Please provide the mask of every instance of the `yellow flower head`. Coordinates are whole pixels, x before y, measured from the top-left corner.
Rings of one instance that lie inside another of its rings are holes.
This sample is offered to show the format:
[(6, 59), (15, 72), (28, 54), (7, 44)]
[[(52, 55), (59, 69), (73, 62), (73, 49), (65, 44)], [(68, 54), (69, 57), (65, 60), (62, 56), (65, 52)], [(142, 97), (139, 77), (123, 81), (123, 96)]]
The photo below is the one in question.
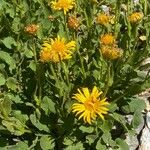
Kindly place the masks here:
[(29, 24), (31, 25), (27, 25), (24, 30), (26, 32), (30, 34), (35, 35), (39, 28), (39, 25), (35, 24)]
[(76, 0), (54, 0), (52, 3), (51, 1), (52, 7), (54, 10), (63, 10), (65, 15), (66, 15), (66, 11), (67, 12), (74, 7), (75, 3), (74, 1)]
[(131, 23), (136, 23), (142, 20), (143, 17), (143, 13), (141, 12), (135, 12), (131, 14), (128, 18)]
[(69, 28), (77, 30), (79, 26), (79, 21), (77, 17), (75, 16), (69, 16), (68, 21), (68, 26)]
[(123, 51), (115, 45), (110, 46), (108, 45), (102, 45), (100, 50), (104, 58), (105, 57), (107, 59), (113, 60), (121, 57), (123, 53)]
[(100, 43), (104, 45), (113, 45), (115, 42), (115, 37), (111, 34), (105, 34), (101, 36), (100, 39)]
[(43, 62), (50, 62), (48, 61), (58, 62), (62, 61), (62, 60), (71, 58), (72, 50), (76, 49), (75, 48), (75, 41), (72, 41), (68, 43), (67, 44), (64, 38), (60, 38), (58, 35), (58, 37), (54, 39), (50, 39), (49, 41), (45, 41), (41, 50), (40, 55), (40, 60)]
[(91, 124), (96, 118), (98, 116), (100, 116), (104, 121), (104, 114), (107, 114), (108, 108), (105, 107), (110, 104), (107, 101), (106, 103), (106, 98), (105, 98), (101, 100), (99, 97), (102, 93), (103, 92), (99, 92), (99, 91), (95, 85), (91, 93), (90, 92), (88, 88), (82, 88), (82, 92), (79, 88), (77, 94), (73, 94), (75, 95), (72, 97), (78, 101), (78, 103), (74, 103), (72, 107), (72, 112), (77, 114), (76, 115), (76, 116), (79, 115), (78, 119), (84, 118), (83, 119), (86, 124), (87, 123)]
[(106, 14), (99, 14), (97, 17), (96, 22), (99, 24), (106, 26), (108, 23), (109, 25), (110, 20), (110, 16), (109, 16)]

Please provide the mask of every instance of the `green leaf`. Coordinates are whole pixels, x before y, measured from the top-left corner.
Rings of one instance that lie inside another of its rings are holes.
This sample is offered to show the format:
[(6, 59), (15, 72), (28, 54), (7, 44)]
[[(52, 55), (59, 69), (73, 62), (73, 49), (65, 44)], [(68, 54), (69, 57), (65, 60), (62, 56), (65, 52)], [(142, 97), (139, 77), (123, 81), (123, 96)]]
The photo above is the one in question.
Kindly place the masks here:
[(29, 48), (28, 50), (27, 45), (25, 45), (24, 49), (25, 48), (24, 54), (27, 58), (31, 58), (35, 55), (33, 53)]
[(1, 98), (0, 105), (0, 112), (2, 117), (7, 118), (9, 115), (11, 111), (11, 105), (12, 103), (10, 99), (6, 96), (2, 99)]
[(88, 127), (84, 126), (80, 126), (79, 129), (84, 133), (93, 133), (94, 132), (94, 128), (90, 126)]
[(108, 132), (103, 133), (102, 137), (101, 137), (104, 142), (104, 143), (108, 144), (113, 147), (114, 145), (115, 147), (115, 143), (112, 139), (111, 134), (108, 130)]
[(15, 78), (11, 77), (9, 77), (6, 82), (7, 87), (10, 89), (14, 91), (17, 89), (17, 80)]
[(31, 150), (34, 149), (34, 148), (37, 144), (39, 142), (38, 135), (32, 142), (32, 146), (31, 144), (29, 149)]
[(98, 127), (104, 132), (102, 133), (108, 132), (112, 129), (113, 125), (113, 124), (112, 120), (106, 120), (102, 123), (104, 124), (100, 124)]
[(117, 137), (116, 142), (119, 147), (119, 150), (129, 150), (129, 147), (127, 143), (123, 140), (119, 138), (118, 139)]
[(5, 114), (7, 114), (7, 117), (9, 115), (12, 109), (11, 108), (12, 102), (7, 96), (4, 98), (3, 105), (3, 110), (5, 110)]
[(30, 61), (29, 68), (31, 68), (31, 70), (35, 72), (36, 70), (36, 65), (35, 61)]
[(21, 28), (21, 18), (18, 17), (14, 18), (14, 19), (12, 23), (12, 30), (17, 34), (18, 34)]
[(66, 145), (72, 145), (75, 140), (77, 139), (73, 137), (69, 138), (71, 137), (68, 138), (67, 136), (64, 140), (63, 144)]
[(4, 75), (2, 74), (0, 74), (0, 86), (4, 85), (6, 81)]
[(15, 42), (14, 38), (10, 37), (7, 37), (2, 40), (2, 41), (5, 46), (10, 49), (12, 48), (12, 45), (16, 46), (16, 42)]
[(45, 96), (42, 100), (41, 104), (41, 108), (44, 110), (47, 115), (51, 112), (54, 113), (56, 113), (55, 106), (55, 104), (49, 97)]
[(128, 131), (128, 129), (126, 125), (126, 121), (124, 117), (124, 116), (121, 115), (117, 113), (114, 113), (109, 116), (112, 116), (114, 119), (115, 120), (121, 124), (124, 128), (125, 129)]
[(54, 141), (51, 137), (47, 136), (42, 136), (40, 140), (40, 145), (42, 149), (43, 150), (53, 150), (55, 145), (54, 142)]
[(90, 135), (92, 134), (86, 136), (86, 142), (90, 145), (95, 142), (95, 141), (97, 137), (97, 135)]
[(83, 150), (84, 148), (82, 143), (80, 142), (76, 143), (73, 143), (75, 144), (70, 145), (63, 150)]
[(140, 112), (145, 109), (146, 105), (144, 101), (145, 100), (140, 99), (136, 97), (132, 97), (134, 98), (126, 99), (126, 101), (129, 101), (127, 105), (123, 106), (122, 105), (122, 109), (125, 113), (129, 113), (134, 112), (138, 110)]
[(9, 69), (11, 70), (16, 68), (15, 60), (11, 57), (9, 53), (2, 51), (0, 51), (0, 59), (4, 61), (9, 65)]
[[(8, 9), (6, 9), (6, 13), (8, 13), (11, 18), (14, 18), (15, 13), (15, 9), (12, 7)], [(8, 8), (8, 7), (7, 6), (7, 8)]]
[(5, 8), (7, 3), (3, 0), (0, 0), (0, 9), (2, 12), (3, 8)]
[(29, 119), (27, 115), (26, 114), (22, 114), (20, 110), (13, 110), (11, 114), (16, 118), (22, 123), (25, 124), (28, 120)]
[(22, 141), (20, 141), (15, 145), (11, 145), (7, 147), (7, 150), (28, 150), (28, 144)]
[(142, 120), (142, 113), (137, 110), (136, 112), (135, 110), (132, 121), (132, 126), (135, 128), (137, 128), (140, 124)]
[(103, 146), (100, 138), (97, 142), (96, 146), (96, 150), (107, 150), (106, 146), (104, 144)]
[(45, 131), (49, 133), (50, 132), (48, 127), (46, 127), (48, 126), (39, 122), (39, 121), (34, 114), (31, 114), (30, 117), (30, 119), (33, 125), (39, 129), (41, 131)]
[(127, 89), (128, 93), (128, 95), (132, 95), (130, 96), (140, 93), (142, 90), (142, 85), (138, 83), (134, 83), (136, 84), (133, 84)]
[(141, 111), (145, 109), (146, 105), (144, 101), (145, 100), (137, 99), (139, 98), (135, 98), (131, 99), (131, 102), (129, 104), (129, 105), (131, 112), (135, 112), (138, 108), (138, 111)]
[(108, 105), (109, 112), (113, 112), (117, 110), (119, 110), (119, 109), (117, 105), (117, 104), (112, 102), (112, 103), (109, 104), (111, 105)]
[(61, 37), (66, 37), (66, 32), (64, 30), (64, 26), (61, 22), (59, 25), (59, 30), (58, 35)]
[(10, 117), (10, 118), (6, 120), (2, 120), (2, 123), (7, 129), (9, 131), (13, 134), (19, 136), (25, 133), (25, 126), (17, 119), (13, 117)]

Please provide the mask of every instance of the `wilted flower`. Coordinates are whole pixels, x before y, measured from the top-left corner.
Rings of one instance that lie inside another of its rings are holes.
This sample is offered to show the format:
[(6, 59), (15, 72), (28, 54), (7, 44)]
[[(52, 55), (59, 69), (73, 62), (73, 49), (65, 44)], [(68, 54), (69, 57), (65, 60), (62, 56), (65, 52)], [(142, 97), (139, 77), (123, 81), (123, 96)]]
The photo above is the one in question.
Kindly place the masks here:
[(75, 16), (69, 16), (68, 21), (68, 26), (69, 28), (77, 30), (79, 26), (79, 21), (77, 17)]
[(39, 25), (35, 24), (29, 24), (31, 25), (27, 25), (24, 30), (26, 30), (24, 31), (30, 34), (35, 35), (37, 32), (39, 28)]
[(55, 18), (51, 15), (49, 15), (48, 18), (50, 21), (54, 19)]
[(136, 23), (142, 20), (143, 17), (143, 13), (141, 12), (135, 12), (131, 14), (128, 18), (131, 23)]
[(72, 112), (77, 114), (76, 115), (76, 116), (79, 115), (78, 119), (84, 118), (83, 119), (86, 124), (87, 123), (91, 124), (96, 118), (98, 116), (102, 118), (104, 121), (104, 114), (107, 114), (108, 112), (108, 108), (106, 106), (110, 104), (107, 101), (106, 103), (106, 98), (102, 99), (101, 100), (99, 96), (102, 94), (101, 90), (100, 92), (96, 86), (95, 85), (91, 93), (90, 92), (88, 88), (82, 88), (82, 93), (80, 89), (78, 89), (78, 93), (76, 94), (72, 97), (78, 101), (78, 103), (74, 103), (72, 107)]
[(106, 59), (113, 60), (121, 57), (123, 53), (122, 49), (118, 48), (118, 46), (116, 45), (110, 45), (112, 46), (108, 45), (102, 45), (100, 49), (101, 52), (104, 58), (105, 56)]
[(66, 43), (65, 38), (60, 38), (58, 35), (58, 37), (54, 39), (50, 39), (49, 41), (45, 41), (41, 50), (40, 55), (40, 60), (43, 62), (53, 61), (54, 62), (60, 62), (62, 60), (71, 58), (72, 50), (76, 49), (75, 48), (75, 41), (72, 41), (68, 43)]
[(110, 17), (111, 16), (104, 14), (99, 14), (97, 17), (96, 22), (99, 24), (106, 26), (108, 23), (109, 25)]
[(51, 2), (52, 6), (53, 9), (56, 10), (63, 10), (65, 15), (66, 15), (66, 11), (67, 12), (73, 8), (75, 4), (75, 0), (55, 0)]
[(101, 36), (100, 39), (100, 43), (104, 45), (113, 45), (115, 42), (115, 37), (111, 34), (105, 34)]

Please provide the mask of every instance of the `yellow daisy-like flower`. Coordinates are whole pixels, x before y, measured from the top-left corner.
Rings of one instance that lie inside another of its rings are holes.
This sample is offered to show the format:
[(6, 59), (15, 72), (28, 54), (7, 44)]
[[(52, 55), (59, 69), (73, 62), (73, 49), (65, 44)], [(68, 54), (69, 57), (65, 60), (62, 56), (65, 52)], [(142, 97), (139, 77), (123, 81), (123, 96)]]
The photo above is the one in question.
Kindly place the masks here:
[(65, 15), (66, 15), (67, 12), (73, 8), (75, 4), (75, 0), (56, 0), (51, 2), (52, 6), (53, 9), (56, 10), (63, 10)]
[(100, 43), (104, 45), (113, 45), (115, 42), (115, 37), (111, 34), (105, 34), (101, 36), (100, 39)]
[(49, 49), (47, 48), (43, 48), (45, 49), (41, 50), (40, 55), (40, 61), (45, 62), (49, 62), (51, 59), (51, 54)]
[(106, 26), (108, 23), (109, 25), (110, 20), (110, 16), (109, 16), (105, 14), (99, 14), (97, 17), (96, 22), (99, 24)]
[(107, 59), (113, 60), (121, 57), (123, 53), (122, 49), (118, 48), (117, 45), (111, 45), (113, 46), (106, 45), (102, 45), (100, 49), (101, 52), (104, 58), (105, 57)]
[(101, 91), (100, 93), (98, 89), (95, 85), (90, 94), (90, 92), (88, 88), (82, 88), (82, 93), (80, 89), (78, 89), (78, 93), (76, 94), (72, 97), (78, 101), (78, 103), (74, 103), (72, 107), (72, 112), (77, 114), (76, 115), (76, 116), (79, 115), (78, 119), (84, 118), (83, 119), (86, 124), (87, 123), (91, 124), (96, 118), (98, 116), (100, 116), (104, 121), (104, 114), (107, 114), (108, 112), (108, 108), (106, 106), (110, 104), (106, 101), (106, 98), (105, 98), (101, 100), (99, 97), (102, 93)]
[(135, 12), (131, 14), (128, 18), (131, 23), (136, 23), (142, 20), (143, 17), (143, 13), (141, 12)]
[(64, 38), (60, 38), (58, 35), (58, 37), (54, 39), (50, 39), (49, 41), (45, 41), (43, 45), (42, 49), (40, 53), (40, 60), (43, 62), (47, 62), (51, 61), (55, 62), (59, 62), (65, 59), (69, 59), (71, 58), (72, 50), (75, 50), (75, 41), (72, 41), (68, 43), (67, 44)]

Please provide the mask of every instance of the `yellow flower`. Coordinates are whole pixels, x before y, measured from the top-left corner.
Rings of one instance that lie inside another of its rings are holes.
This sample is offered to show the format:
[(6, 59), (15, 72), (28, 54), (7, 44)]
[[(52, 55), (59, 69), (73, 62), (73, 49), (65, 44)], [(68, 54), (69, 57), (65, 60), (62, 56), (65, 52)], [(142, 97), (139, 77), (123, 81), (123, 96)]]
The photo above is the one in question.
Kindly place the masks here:
[(128, 18), (131, 23), (136, 23), (140, 21), (143, 17), (143, 13), (141, 12), (135, 12), (131, 14)]
[(75, 17), (77, 16), (69, 16), (68, 21), (68, 27), (73, 29), (77, 30), (79, 26), (79, 22), (78, 18)]
[(74, 1), (76, 0), (54, 0), (52, 3), (51, 1), (52, 7), (54, 10), (63, 10), (65, 15), (66, 15), (66, 11), (67, 12), (74, 7), (75, 3)]
[(67, 44), (64, 38), (60, 38), (58, 35), (58, 37), (54, 39), (50, 39), (49, 41), (45, 41), (43, 45), (42, 49), (40, 53), (40, 60), (43, 62), (53, 61), (54, 62), (60, 62), (62, 60), (71, 58), (72, 50), (76, 49), (75, 48), (75, 41), (72, 41), (68, 43)]
[(106, 26), (108, 23), (109, 25), (110, 20), (110, 16), (109, 16), (105, 14), (99, 14), (97, 17), (96, 22), (99, 24)]
[(115, 42), (115, 37), (111, 34), (105, 34), (101, 36), (100, 39), (100, 43), (106, 45), (113, 45)]
[(40, 61), (45, 62), (49, 62), (51, 59), (51, 54), (49, 49), (47, 48), (43, 48), (45, 49), (41, 50), (40, 55)]
[(82, 88), (82, 93), (80, 89), (78, 89), (78, 93), (76, 94), (72, 97), (78, 101), (78, 103), (74, 103), (72, 107), (72, 112), (77, 114), (76, 115), (76, 116), (79, 115), (78, 119), (84, 118), (83, 119), (86, 124), (87, 123), (91, 124), (96, 118), (98, 116), (102, 118), (104, 121), (104, 114), (107, 114), (108, 108), (105, 107), (110, 104), (107, 101), (106, 103), (106, 98), (105, 98), (101, 100), (99, 97), (102, 93), (103, 92), (99, 92), (99, 91), (95, 85), (91, 93), (90, 92), (88, 88)]
[(100, 49), (101, 52), (104, 58), (105, 57), (107, 59), (113, 60), (121, 57), (123, 53), (122, 49), (118, 48), (117, 45), (111, 45), (113, 46), (106, 45), (102, 45)]

